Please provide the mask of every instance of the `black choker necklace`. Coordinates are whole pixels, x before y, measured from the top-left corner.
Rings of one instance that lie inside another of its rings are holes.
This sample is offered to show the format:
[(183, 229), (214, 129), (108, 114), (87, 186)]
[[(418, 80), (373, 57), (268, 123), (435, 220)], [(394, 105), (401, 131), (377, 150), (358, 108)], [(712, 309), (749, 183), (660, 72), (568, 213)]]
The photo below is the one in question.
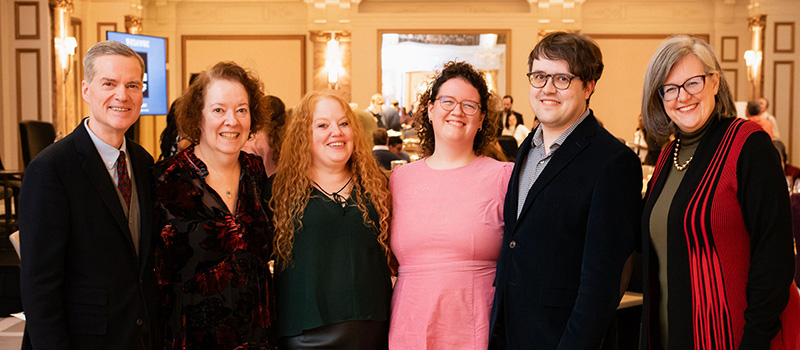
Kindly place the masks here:
[(333, 199), (334, 202), (341, 205), (343, 209), (346, 207), (346, 199), (339, 193), (342, 191), (349, 185), (352, 180), (352, 175), (348, 180), (344, 185), (344, 186), (337, 191), (330, 193), (324, 190), (319, 184), (312, 180), (315, 186), (324, 194), (329, 197)]

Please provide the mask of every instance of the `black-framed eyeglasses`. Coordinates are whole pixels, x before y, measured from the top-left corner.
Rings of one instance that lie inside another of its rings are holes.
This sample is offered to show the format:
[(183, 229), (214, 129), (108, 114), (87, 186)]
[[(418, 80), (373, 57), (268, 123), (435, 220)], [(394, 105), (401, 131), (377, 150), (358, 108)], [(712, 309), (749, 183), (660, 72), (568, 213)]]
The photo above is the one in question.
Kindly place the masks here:
[(566, 73), (547, 74), (542, 72), (531, 72), (526, 74), (532, 87), (537, 88), (544, 88), (548, 80), (552, 78), (552, 83), (555, 88), (559, 90), (564, 90), (568, 89), (572, 80), (577, 77)]
[(441, 96), (434, 100), (438, 100), (442, 108), (447, 111), (453, 111), (457, 105), (461, 105), (461, 109), (464, 114), (469, 115), (473, 115), (479, 112), (481, 107), (480, 103), (473, 101), (469, 100), (457, 101), (454, 97), (448, 96)]
[(693, 95), (701, 92), (704, 88), (706, 77), (710, 74), (704, 74), (691, 77), (682, 84), (681, 85), (669, 84), (665, 84), (658, 89), (658, 92), (663, 101), (669, 101), (677, 99), (681, 88), (683, 88), (686, 93)]

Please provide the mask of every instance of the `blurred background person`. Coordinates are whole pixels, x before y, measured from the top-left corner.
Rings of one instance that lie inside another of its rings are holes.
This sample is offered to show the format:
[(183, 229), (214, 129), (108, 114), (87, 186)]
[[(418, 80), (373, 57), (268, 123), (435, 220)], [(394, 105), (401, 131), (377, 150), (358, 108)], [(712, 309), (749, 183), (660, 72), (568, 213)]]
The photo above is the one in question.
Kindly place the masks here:
[(711, 47), (700, 39), (677, 35), (664, 41), (650, 60), (645, 79), (642, 104), (643, 123), (647, 133), (660, 141), (668, 141), (648, 186), (642, 222), (643, 258), (646, 285), (642, 329), (642, 348), (659, 349), (797, 349), (800, 335), (800, 304), (793, 281), (794, 259), (791, 216), (786, 184), (781, 170), (779, 157), (769, 137), (757, 124), (738, 118), (730, 90)]
[(367, 147), (362, 128), (355, 115), (342, 98), (331, 91), (316, 91), (308, 94), (301, 100), (288, 122), (277, 172), (271, 182), (272, 199), (269, 206), (274, 212), (276, 276), (279, 327), (282, 349), (386, 349), (391, 289), (391, 273), (388, 265), (391, 201), (385, 178)]
[(523, 140), (527, 137), (530, 131), (524, 124), (521, 114), (517, 113), (510, 113), (507, 117), (503, 126), (502, 135), (513, 136), (517, 143), (517, 146), (519, 146)]
[(166, 118), (167, 125), (160, 135), (160, 149), (161, 153), (157, 161), (161, 161), (174, 155), (181, 151), (190, 145), (190, 143), (184, 136), (179, 134), (175, 114), (177, 98), (171, 105)]
[[(179, 133), (175, 114), (176, 112), (177, 98), (170, 106), (166, 120), (166, 125), (160, 136), (160, 149), (161, 153), (157, 161), (161, 161), (174, 155), (191, 145), (191, 142), (183, 135)], [(191, 73), (189, 81), (189, 86), (199, 75), (199, 73)]]
[(770, 114), (768, 110), (769, 106), (769, 102), (766, 98), (762, 97), (757, 100), (759, 104), (762, 117), (763, 118), (770, 122), (772, 126), (774, 139), (780, 139), (780, 135), (778, 126), (776, 118), (771, 114)]
[(509, 95), (505, 95), (502, 100), (502, 104), (503, 108), (502, 112), (498, 120), (499, 127), (497, 136), (501, 136), (507, 124), (507, 120), (509, 116), (514, 115), (517, 119), (517, 124), (524, 124), (523, 119), (521, 114), (513, 110), (513, 97)]
[(400, 137), (396, 136), (391, 136), (393, 137), (389, 137), (388, 143), (388, 147), (391, 152), (398, 156), (403, 160), (407, 162), (411, 162), (410, 155), (406, 152), (402, 150), (404, 146), (403, 141)]
[(760, 126), (769, 135), (771, 140), (775, 139), (774, 137), (772, 125), (769, 121), (764, 118), (761, 112), (759, 102), (754, 100), (752, 100), (747, 102), (745, 111), (747, 119), (754, 122)]
[(379, 93), (375, 93), (377, 94), (373, 94), (370, 100), (370, 105), (366, 109), (366, 111), (373, 115), (376, 119), (378, 127), (386, 128), (386, 122), (383, 118), (382, 114), (384, 101), (383, 96)]
[(372, 149), (372, 154), (378, 164), (386, 170), (391, 170), (391, 162), (395, 160), (401, 160), (400, 156), (390, 151), (388, 144), (389, 140), (387, 130), (383, 128), (378, 128), (375, 132), (374, 130), (372, 137), (374, 145)]
[(384, 108), (381, 113), (382, 118), (384, 123), (387, 130), (394, 130), (398, 132), (402, 130), (401, 121), (401, 117), (399, 103), (396, 99), (392, 99), (388, 108)]
[(200, 76), (180, 98), (177, 106), (177, 123), (180, 129), (194, 145), (159, 164), (154, 168), (157, 204), (162, 228), (156, 239), (156, 274), (159, 291), (159, 326), (162, 349), (274, 349), (275, 341), (272, 330), (275, 323), (274, 292), (268, 263), (272, 250), (272, 232), (267, 218), (266, 176), (262, 159), (241, 151), (252, 131), (260, 129), (267, 121), (269, 110), (265, 100), (262, 83), (249, 72), (232, 62), (220, 62)]
[(363, 128), (364, 134), (364, 138), (367, 142), (370, 149), (374, 146), (372, 138), (373, 132), (378, 129), (377, 120), (370, 112), (358, 108), (358, 104), (352, 102), (348, 105), (357, 117)]
[(245, 152), (260, 156), (264, 164), (267, 177), (275, 173), (280, 152), (281, 136), (286, 120), (286, 111), (284, 103), (277, 96), (267, 95), (266, 102), (269, 107), (271, 114), (265, 126), (254, 134), (246, 143), (243, 149)]
[(503, 163), (482, 155), (491, 146), (496, 134), (499, 101), (488, 90), (484, 75), (465, 62), (448, 62), (420, 98), (420, 113), (414, 115), (419, 128), (423, 159), (395, 169), (390, 181), (394, 204), (391, 245), (399, 263), (399, 273), (393, 296), (389, 345), (391, 349), (487, 349), (489, 332), (488, 323), (494, 290), (493, 283), (503, 232), (503, 203), (512, 168), (512, 163)]

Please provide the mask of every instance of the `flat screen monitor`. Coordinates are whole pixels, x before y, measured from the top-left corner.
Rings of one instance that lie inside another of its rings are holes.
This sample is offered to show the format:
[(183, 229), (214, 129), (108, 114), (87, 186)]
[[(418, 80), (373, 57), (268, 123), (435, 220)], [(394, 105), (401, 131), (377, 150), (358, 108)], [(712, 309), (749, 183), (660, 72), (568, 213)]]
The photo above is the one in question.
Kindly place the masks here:
[(166, 61), (166, 38), (131, 34), (110, 31), (107, 34), (107, 40), (111, 40), (121, 42), (135, 51), (141, 56), (145, 63), (144, 81), (143, 90), (143, 102), (140, 115), (166, 115), (168, 111), (167, 94)]

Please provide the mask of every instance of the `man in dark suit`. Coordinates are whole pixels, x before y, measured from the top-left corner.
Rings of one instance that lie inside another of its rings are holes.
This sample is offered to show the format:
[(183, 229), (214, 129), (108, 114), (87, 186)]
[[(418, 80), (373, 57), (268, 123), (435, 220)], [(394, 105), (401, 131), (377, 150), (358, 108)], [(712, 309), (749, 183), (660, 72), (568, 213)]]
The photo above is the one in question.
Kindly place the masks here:
[(504, 209), (505, 228), (502, 247), (497, 266), (495, 298), (491, 314), (491, 349), (598, 349), (614, 315), (620, 299), (621, 273), (626, 260), (632, 251), (640, 220), (641, 171), (638, 157), (600, 125), (587, 105), (603, 69), (602, 56), (596, 44), (585, 36), (560, 32), (548, 34), (538, 43), (529, 56), (530, 103), (541, 124), (521, 144), (507, 193)]
[(42, 151), (30, 164), (25, 173), (20, 197), (21, 285), (22, 300), (27, 320), (23, 349), (151, 349), (152, 330), (155, 282), (153, 277), (151, 188), (149, 171), (154, 159), (140, 146), (124, 137), (124, 133), (138, 118), (143, 99), (143, 83), (144, 63), (137, 53), (119, 42), (105, 41), (91, 47), (84, 58), (85, 75), (81, 94), (90, 107), (90, 116), (82, 121), (71, 134)]
[(509, 95), (505, 95), (503, 98), (503, 111), (501, 117), (497, 120), (500, 125), (497, 132), (497, 136), (501, 136), (504, 128), (506, 127), (506, 123), (508, 116), (512, 114), (515, 115), (518, 124), (524, 124), (522, 114), (517, 112), (513, 110), (513, 97)]
[(388, 141), (389, 139), (387, 130), (383, 128), (379, 128), (373, 132), (373, 141), (374, 145), (372, 151), (373, 156), (376, 160), (379, 166), (380, 166), (386, 170), (391, 170), (391, 162), (395, 160), (401, 160), (401, 157), (391, 151), (388, 146)]

